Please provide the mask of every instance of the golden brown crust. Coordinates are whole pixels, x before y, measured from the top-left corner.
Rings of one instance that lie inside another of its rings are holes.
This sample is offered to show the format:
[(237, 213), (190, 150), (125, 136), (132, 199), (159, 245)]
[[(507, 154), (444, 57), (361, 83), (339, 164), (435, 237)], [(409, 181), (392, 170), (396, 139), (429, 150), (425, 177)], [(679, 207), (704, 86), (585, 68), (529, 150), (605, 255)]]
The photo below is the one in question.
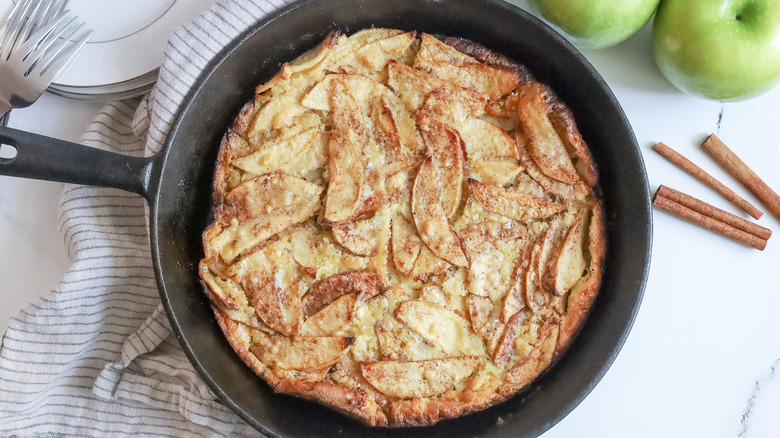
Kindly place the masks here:
[(413, 427), (431, 425), (443, 419), (459, 417), (468, 413), (475, 412), (482, 409), (469, 402), (458, 400), (434, 400), (419, 398), (392, 403), (389, 417), (392, 425), (396, 427)]
[(518, 77), (521, 84), (533, 79), (533, 77), (527, 67), (489, 49), (473, 41), (464, 38), (436, 35), (442, 42), (453, 47), (459, 51), (471, 56), (488, 65), (515, 73)]
[(280, 392), (298, 395), (311, 400), (335, 407), (373, 426), (388, 426), (388, 419), (381, 406), (372, 399), (366, 392), (359, 389), (350, 389), (328, 382), (318, 382), (309, 387), (303, 387), (291, 381), (285, 381), (282, 385), (274, 388)]
[(336, 33), (256, 89), (255, 99), (245, 105), (221, 141), (214, 181), (215, 220), (203, 234), (204, 255), (198, 270), (220, 328), (239, 357), (277, 392), (292, 394), (330, 406), (367, 424), (382, 427), (424, 426), (491, 407), (530, 384), (566, 349), (581, 326), (599, 290), (604, 244), (604, 231), (594, 164), (570, 112), (549, 88), (535, 81), (526, 68), (471, 41), (389, 29), (367, 29), (348, 37)]

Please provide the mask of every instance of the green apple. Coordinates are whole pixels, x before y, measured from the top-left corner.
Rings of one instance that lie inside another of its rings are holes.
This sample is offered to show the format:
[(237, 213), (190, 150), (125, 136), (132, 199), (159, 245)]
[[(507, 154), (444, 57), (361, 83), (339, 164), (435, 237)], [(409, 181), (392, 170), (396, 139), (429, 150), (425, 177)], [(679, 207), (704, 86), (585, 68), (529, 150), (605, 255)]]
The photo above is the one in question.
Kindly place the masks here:
[(780, 77), (780, 0), (663, 0), (658, 8), (653, 25), (654, 51), (658, 66), (667, 79), (679, 88), (693, 95), (720, 101), (743, 100), (766, 92), (775, 85)]
[(611, 46), (623, 41), (632, 35), (650, 19), (660, 0), (533, 0), (542, 16), (568, 35), (573, 44), (581, 48), (603, 48)]

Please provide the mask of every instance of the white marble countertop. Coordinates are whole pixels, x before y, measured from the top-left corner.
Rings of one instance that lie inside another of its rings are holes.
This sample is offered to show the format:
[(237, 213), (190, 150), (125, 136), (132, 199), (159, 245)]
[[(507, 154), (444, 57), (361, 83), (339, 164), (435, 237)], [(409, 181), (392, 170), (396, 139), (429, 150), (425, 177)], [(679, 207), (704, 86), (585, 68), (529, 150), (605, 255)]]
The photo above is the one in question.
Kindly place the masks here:
[[(653, 260), (643, 302), (631, 334), (617, 359), (597, 388), (569, 415), (543, 437), (689, 437), (774, 437), (780, 435), (780, 377), (774, 378), (780, 369), (780, 280), (780, 221), (767, 213), (758, 223), (775, 231), (764, 252), (742, 246), (658, 211), (654, 213)], [(645, 158), (652, 191), (661, 183), (685, 192), (737, 214), (737, 210), (719, 196), (663, 159), (650, 149), (659, 140), (676, 149), (756, 205), (760, 203), (714, 163), (697, 147), (709, 133), (717, 133), (748, 165), (772, 187), (780, 191), (780, 137), (776, 134), (780, 109), (780, 88), (749, 102), (722, 104), (690, 97), (676, 90), (661, 76), (651, 56), (650, 31), (647, 26), (627, 42), (609, 49), (584, 53), (614, 90), (631, 122)], [(2, 330), (19, 307), (55, 289), (69, 262), (58, 233), (57, 218), (61, 184), (0, 177), (0, 326)], [(10, 126), (76, 142), (102, 104), (77, 102), (45, 94), (33, 107), (12, 112)]]

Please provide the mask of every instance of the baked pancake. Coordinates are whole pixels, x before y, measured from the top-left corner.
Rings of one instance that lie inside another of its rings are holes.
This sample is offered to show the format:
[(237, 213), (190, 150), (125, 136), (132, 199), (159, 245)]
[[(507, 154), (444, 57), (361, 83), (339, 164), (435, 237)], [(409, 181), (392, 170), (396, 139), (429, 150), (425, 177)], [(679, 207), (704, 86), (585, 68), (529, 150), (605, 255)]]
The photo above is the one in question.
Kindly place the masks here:
[(282, 67), (278, 75), (256, 89), (256, 98), (245, 106), (222, 140), (214, 182), (215, 220), (204, 233), (200, 275), (222, 331), (242, 360), (279, 392), (294, 394), (324, 403), (374, 426), (397, 427), (427, 425), (487, 408), (524, 388), (562, 354), (583, 322), (599, 288), (604, 247), (603, 221), (594, 164), (570, 112), (549, 88), (535, 80), (524, 67), (469, 41), (390, 29), (367, 29), (349, 36), (333, 33), (318, 47)]

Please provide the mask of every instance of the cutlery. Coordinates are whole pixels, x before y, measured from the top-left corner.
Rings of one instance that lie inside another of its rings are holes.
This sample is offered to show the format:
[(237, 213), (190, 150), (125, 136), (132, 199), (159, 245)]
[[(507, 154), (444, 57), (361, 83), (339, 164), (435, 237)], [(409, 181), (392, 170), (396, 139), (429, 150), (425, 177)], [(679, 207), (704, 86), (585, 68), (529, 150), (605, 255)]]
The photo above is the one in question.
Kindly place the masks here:
[(34, 103), (58, 75), (78, 53), (94, 32), (85, 28), (85, 23), (67, 8), (67, 0), (25, 0), (17, 3), (10, 16), (0, 29), (0, 98), (0, 112), (2, 125), (6, 127), (9, 111), (13, 108), (24, 108)]

